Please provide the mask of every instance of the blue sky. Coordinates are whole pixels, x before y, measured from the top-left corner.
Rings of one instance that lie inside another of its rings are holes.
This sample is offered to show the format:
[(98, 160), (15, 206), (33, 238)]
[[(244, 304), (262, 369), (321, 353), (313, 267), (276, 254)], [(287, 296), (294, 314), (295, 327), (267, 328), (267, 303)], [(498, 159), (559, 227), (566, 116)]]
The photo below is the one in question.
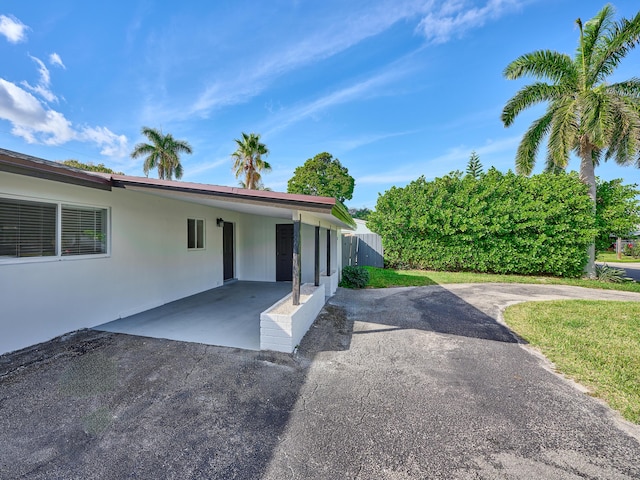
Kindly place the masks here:
[[(269, 149), (273, 172), (263, 175), (264, 185), (283, 192), (295, 168), (324, 150), (339, 158), (357, 182), (349, 207), (374, 207), (379, 194), (394, 185), (401, 186), (423, 174), (428, 179), (465, 167), (472, 149), (477, 152), (485, 168), (492, 166), (504, 171), (514, 167), (514, 156), (520, 137), (532, 120), (542, 113), (542, 107), (523, 113), (508, 130), (498, 118), (506, 101), (528, 81), (507, 81), (501, 76), (505, 65), (523, 53), (546, 48), (573, 54), (577, 43), (576, 18), (589, 19), (606, 3), (599, 0), (356, 0), (190, 1), (114, 0), (110, 2), (4, 0), (0, 8), (0, 147), (52, 160), (72, 159), (103, 164), (131, 175), (143, 175), (141, 161), (128, 157), (146, 125), (191, 142), (195, 154), (182, 157), (185, 181), (237, 186), (231, 171), (230, 155), (241, 132), (258, 132)], [(640, 170), (606, 163), (595, 172), (604, 179), (623, 178), (628, 183), (640, 183)], [(640, 52), (639, 48), (626, 57), (613, 80), (639, 76)], [(631, 17), (640, 9), (636, 0), (615, 0), (618, 17)], [(579, 168), (575, 159), (569, 168)]]

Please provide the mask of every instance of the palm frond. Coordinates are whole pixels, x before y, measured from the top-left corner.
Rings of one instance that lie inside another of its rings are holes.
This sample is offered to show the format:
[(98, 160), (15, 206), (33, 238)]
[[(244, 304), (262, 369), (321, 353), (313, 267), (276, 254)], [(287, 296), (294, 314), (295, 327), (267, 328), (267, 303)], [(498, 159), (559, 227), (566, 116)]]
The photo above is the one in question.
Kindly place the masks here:
[(568, 163), (571, 150), (577, 148), (577, 137), (579, 129), (578, 121), (576, 117), (576, 101), (572, 99), (567, 99), (556, 103), (553, 107), (553, 118), (552, 118), (547, 149), (547, 165), (552, 164), (564, 169)]
[(570, 56), (555, 51), (547, 50), (540, 50), (522, 55), (508, 65), (504, 70), (503, 74), (506, 78), (511, 80), (520, 78), (524, 76), (531, 76), (538, 79), (546, 79), (550, 80), (554, 83), (573, 83), (576, 78), (576, 73), (574, 64)]
[(576, 22), (580, 28), (580, 41), (576, 52), (575, 59), (580, 67), (581, 73), (587, 80), (591, 77), (590, 73), (594, 60), (594, 53), (602, 49), (602, 44), (612, 23), (612, 18), (615, 12), (611, 5), (606, 5), (595, 16), (583, 25), (579, 18)]
[(501, 120), (506, 127), (510, 126), (520, 112), (536, 104), (546, 101), (556, 100), (571, 92), (567, 86), (561, 85), (551, 85), (542, 82), (539, 82), (526, 86), (521, 89), (508, 101), (503, 110), (501, 116)]
[(516, 156), (516, 173), (527, 176), (531, 174), (535, 165), (536, 157), (541, 143), (548, 133), (550, 128), (551, 122), (553, 118), (553, 111), (548, 111), (545, 115), (534, 121), (525, 134), (519, 145)]
[(634, 98), (640, 102), (640, 78), (634, 77), (628, 80), (619, 82), (604, 86), (605, 90), (609, 93), (621, 96), (625, 96), (630, 98)]
[(640, 12), (638, 12), (634, 18), (630, 20), (624, 19), (617, 23), (611, 22), (611, 25), (602, 37), (602, 41), (597, 51), (593, 53), (592, 76), (592, 80), (593, 84), (601, 83), (614, 72), (620, 62), (640, 41)]

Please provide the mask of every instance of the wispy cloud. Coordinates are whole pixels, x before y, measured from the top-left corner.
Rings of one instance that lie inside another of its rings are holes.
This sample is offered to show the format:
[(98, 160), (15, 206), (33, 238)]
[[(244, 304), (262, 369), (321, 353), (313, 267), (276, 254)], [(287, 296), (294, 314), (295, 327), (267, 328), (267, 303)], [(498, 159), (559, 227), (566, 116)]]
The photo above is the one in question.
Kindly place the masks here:
[(460, 38), (471, 29), (484, 26), (488, 21), (496, 19), (518, 8), (521, 2), (517, 0), (489, 0), (483, 7), (469, 6), (469, 2), (464, 0), (452, 0), (442, 2), (423, 18), (418, 25), (416, 31), (424, 35), (429, 42), (436, 44), (445, 43), (453, 37)]
[[(209, 72), (209, 79), (203, 79), (203, 88), (190, 100), (180, 99), (180, 104), (161, 101), (156, 97), (148, 99), (148, 104), (143, 110), (143, 117), (187, 119), (195, 115), (206, 118), (214, 111), (226, 107), (245, 103), (265, 92), (279, 77), (335, 56), (369, 39), (381, 34), (400, 22), (410, 22), (416, 25), (416, 34), (427, 38), (427, 43), (442, 43), (462, 35), (470, 29), (480, 27), (490, 21), (506, 14), (529, 0), (488, 0), (478, 7), (477, 0), (379, 0), (367, 2), (341, 3), (337, 9), (331, 0), (318, 9), (318, 17), (311, 15), (307, 22), (302, 18), (293, 29), (286, 29), (273, 41), (266, 41), (260, 44), (248, 44), (242, 55), (243, 60)], [(160, 77), (173, 69), (165, 65), (166, 55), (154, 64), (163, 65)]]
[(26, 33), (29, 28), (16, 18), (11, 16), (0, 15), (0, 35), (5, 36), (8, 41), (15, 44), (25, 41), (27, 37)]
[(37, 86), (33, 86), (24, 80), (22, 83), (27, 89), (40, 96), (48, 102), (58, 102), (57, 96), (51, 91), (50, 86), (51, 81), (50, 76), (50, 72), (42, 61), (36, 57), (30, 56), (31, 59), (38, 64), (38, 68), (40, 76)]
[(291, 108), (283, 108), (270, 119), (265, 132), (265, 136), (275, 133), (305, 119), (314, 117), (331, 107), (367, 98), (382, 96), (388, 93), (384, 88), (396, 80), (407, 75), (411, 70), (410, 62), (406, 62), (407, 56), (401, 62), (395, 62), (384, 70), (371, 77), (334, 91), (323, 96), (305, 103), (301, 103)]
[(471, 152), (475, 151), (483, 163), (483, 157), (491, 155), (492, 165), (496, 165), (495, 156), (504, 153), (508, 153), (511, 160), (514, 155), (522, 136), (514, 136), (495, 141), (489, 140), (483, 145), (471, 147), (459, 146), (449, 149), (446, 153), (434, 158), (426, 159), (420, 162), (405, 164), (400, 168), (356, 177), (356, 185), (388, 185), (396, 183), (406, 183), (416, 179), (419, 175), (424, 175), (428, 178), (433, 178), (444, 175), (456, 169), (463, 169), (468, 161)]
[(184, 181), (195, 178), (204, 173), (215, 169), (224, 165), (228, 165), (231, 170), (231, 161), (230, 156), (227, 157), (221, 158), (214, 160), (205, 162), (195, 165), (190, 165), (187, 172), (186, 170)]
[(334, 144), (337, 151), (344, 151), (346, 152), (357, 149), (361, 147), (391, 138), (415, 134), (421, 130), (408, 130), (408, 131), (385, 133), (376, 133), (361, 135), (351, 138), (336, 141)]
[(192, 106), (191, 113), (206, 114), (207, 111), (223, 106), (242, 103), (263, 92), (274, 79), (297, 68), (316, 63), (348, 49), (368, 38), (378, 35), (398, 22), (427, 12), (432, 1), (397, 0), (380, 2), (374, 5), (368, 4), (363, 9), (354, 11), (347, 15), (343, 14), (344, 9), (326, 22), (313, 22), (309, 29), (304, 31), (304, 37), (291, 37), (285, 45), (275, 51), (267, 52), (251, 63), (247, 71), (237, 72), (227, 81), (217, 79), (203, 90)]
[(50, 54), (49, 59), (50, 64), (56, 66), (66, 69), (66, 67), (63, 62), (59, 54), (54, 52)]

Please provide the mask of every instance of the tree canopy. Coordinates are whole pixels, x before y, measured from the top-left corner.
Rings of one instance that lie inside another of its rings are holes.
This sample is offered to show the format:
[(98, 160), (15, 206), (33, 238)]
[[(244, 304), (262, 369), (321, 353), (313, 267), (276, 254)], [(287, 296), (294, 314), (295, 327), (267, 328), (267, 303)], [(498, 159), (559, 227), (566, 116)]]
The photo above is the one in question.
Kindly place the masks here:
[(182, 178), (183, 172), (183, 168), (180, 162), (180, 153), (192, 154), (192, 148), (187, 141), (175, 139), (170, 133), (165, 135), (158, 129), (147, 127), (142, 127), (141, 133), (149, 139), (150, 143), (140, 143), (136, 144), (131, 154), (131, 158), (145, 157), (143, 168), (144, 173), (148, 176), (150, 170), (157, 168), (159, 178), (170, 180), (175, 176), (176, 180)]
[(231, 155), (234, 160), (233, 168), (236, 178), (245, 177), (239, 181), (241, 188), (252, 189), (265, 189), (262, 183), (262, 172), (267, 172), (271, 171), (271, 165), (262, 158), (269, 154), (269, 151), (264, 143), (260, 142), (260, 135), (253, 133), (248, 134), (241, 132), (241, 139), (234, 139), (237, 145), (237, 149)]
[(342, 165), (338, 159), (333, 157), (330, 153), (322, 152), (309, 159), (301, 166), (296, 168), (293, 176), (288, 182), (287, 192), (292, 193), (332, 197), (343, 203), (352, 198), (355, 184), (354, 178), (349, 175), (347, 168)]
[(597, 179), (596, 227), (599, 231), (596, 240), (596, 251), (603, 251), (609, 248), (612, 242), (611, 235), (625, 237), (637, 229), (640, 224), (640, 203), (637, 198), (640, 193), (636, 184), (624, 185), (621, 178), (608, 181)]
[[(517, 79), (527, 76), (535, 78), (535, 82), (520, 89), (507, 103), (502, 112), (502, 121), (507, 128), (523, 110), (542, 102), (547, 102), (546, 112), (533, 122), (523, 137), (516, 154), (516, 172), (526, 175), (531, 175), (541, 143), (547, 138), (546, 170), (556, 171), (566, 168), (572, 151), (580, 158), (580, 178), (589, 188), (593, 214), (596, 208), (596, 189), (595, 168), (601, 160), (614, 159), (618, 164), (640, 166), (640, 78), (617, 82), (607, 81), (621, 61), (640, 41), (640, 11), (633, 19), (614, 20), (615, 10), (608, 4), (590, 20), (583, 24), (580, 19), (576, 20), (579, 30), (578, 46), (574, 57), (551, 50), (540, 50), (520, 56), (506, 67), (504, 74), (507, 79)], [(588, 276), (595, 276), (595, 243), (588, 248), (589, 259), (585, 270)]]
[(107, 167), (101, 163), (97, 165), (90, 163), (82, 163), (77, 160), (73, 159), (70, 159), (60, 162), (64, 165), (83, 170), (88, 171), (105, 173), (123, 175), (125, 174), (122, 172), (117, 172)]
[(371, 214), (372, 210), (366, 207), (364, 207), (359, 209), (355, 208), (349, 208), (348, 210), (350, 215), (355, 219), (367, 220)]

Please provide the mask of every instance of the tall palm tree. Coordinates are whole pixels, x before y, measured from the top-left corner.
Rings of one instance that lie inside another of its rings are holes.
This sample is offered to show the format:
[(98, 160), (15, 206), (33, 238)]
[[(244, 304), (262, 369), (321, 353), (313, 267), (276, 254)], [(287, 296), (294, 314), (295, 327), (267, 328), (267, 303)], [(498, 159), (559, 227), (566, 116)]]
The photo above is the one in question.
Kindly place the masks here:
[[(572, 151), (580, 158), (580, 179), (588, 186), (595, 216), (596, 187), (595, 168), (602, 160), (614, 159), (618, 164), (640, 166), (640, 78), (609, 84), (607, 80), (626, 55), (640, 40), (640, 12), (631, 20), (614, 21), (615, 10), (607, 4), (595, 17), (584, 24), (580, 19), (576, 20), (580, 32), (579, 43), (574, 57), (554, 51), (540, 50), (520, 56), (506, 67), (504, 74), (507, 79), (519, 79), (525, 75), (539, 80), (520, 89), (504, 107), (501, 118), (505, 126), (510, 126), (518, 114), (527, 108), (542, 102), (548, 103), (545, 114), (533, 122), (523, 137), (516, 153), (516, 172), (526, 175), (532, 174), (536, 159), (536, 155), (543, 140), (548, 137), (546, 161), (546, 170), (555, 171), (566, 168)], [(586, 274), (591, 277), (595, 276), (595, 243), (589, 247)]]
[(146, 157), (143, 166), (144, 173), (148, 176), (150, 169), (158, 168), (158, 175), (160, 179), (166, 179), (170, 180), (174, 177), (179, 180), (183, 174), (183, 168), (180, 162), (180, 153), (192, 154), (192, 148), (187, 141), (175, 139), (171, 134), (164, 135), (160, 130), (148, 127), (142, 127), (141, 132), (149, 139), (150, 143), (140, 143), (136, 144), (131, 154), (131, 158)]
[(234, 160), (233, 169), (237, 179), (244, 175), (244, 180), (240, 182), (246, 189), (257, 189), (261, 183), (261, 172), (266, 172), (271, 171), (271, 165), (261, 158), (267, 156), (269, 152), (265, 144), (260, 142), (260, 135), (255, 133), (247, 134), (242, 132), (242, 139), (234, 139), (237, 145), (237, 150), (231, 155)]

